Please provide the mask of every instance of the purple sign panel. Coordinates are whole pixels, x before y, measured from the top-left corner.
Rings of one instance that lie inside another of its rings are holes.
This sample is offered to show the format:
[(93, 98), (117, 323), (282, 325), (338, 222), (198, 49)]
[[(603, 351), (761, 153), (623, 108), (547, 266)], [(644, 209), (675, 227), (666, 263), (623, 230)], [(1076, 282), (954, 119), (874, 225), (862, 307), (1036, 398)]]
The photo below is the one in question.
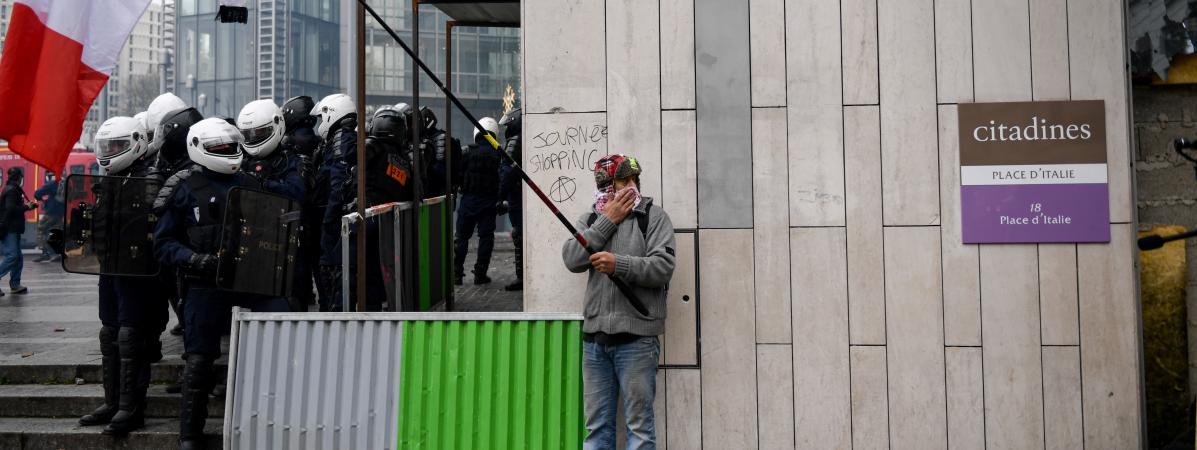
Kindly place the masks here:
[(1110, 242), (1109, 201), (1105, 140), (1104, 101), (1045, 102), (959, 104), (962, 241), (967, 244), (992, 243), (1039, 243)]

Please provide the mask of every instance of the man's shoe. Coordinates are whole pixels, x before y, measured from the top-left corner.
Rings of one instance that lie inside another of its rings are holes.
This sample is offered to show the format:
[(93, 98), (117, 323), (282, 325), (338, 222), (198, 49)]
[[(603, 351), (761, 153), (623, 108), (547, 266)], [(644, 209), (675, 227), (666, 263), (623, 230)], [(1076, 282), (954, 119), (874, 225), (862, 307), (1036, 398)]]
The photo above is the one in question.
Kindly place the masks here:
[(523, 291), (523, 284), (522, 280), (518, 280), (504, 287), (504, 291)]
[(61, 255), (54, 255), (50, 257), (49, 262), (57, 262), (62, 260)]
[(183, 324), (181, 322), (172, 327), (169, 333), (174, 336), (182, 336), (184, 332)]
[(10, 287), (11, 291), (11, 293), (16, 294), (24, 294), (28, 292), (28, 288), (24, 286), (20, 285), (14, 287)]
[(41, 255), (37, 258), (33, 260), (33, 262), (42, 263), (48, 262), (50, 260), (50, 256), (48, 255), (42, 254), (44, 255)]
[(491, 278), (484, 274), (480, 275), (475, 275), (473, 282), (474, 285), (481, 285), (488, 284), (492, 282)]

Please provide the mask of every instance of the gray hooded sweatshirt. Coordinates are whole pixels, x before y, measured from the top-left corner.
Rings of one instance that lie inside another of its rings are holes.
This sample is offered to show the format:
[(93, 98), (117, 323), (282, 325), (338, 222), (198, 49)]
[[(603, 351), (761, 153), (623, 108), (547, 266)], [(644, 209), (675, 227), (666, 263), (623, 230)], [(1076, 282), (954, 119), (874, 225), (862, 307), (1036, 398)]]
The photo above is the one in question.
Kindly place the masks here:
[[(628, 333), (643, 336), (655, 336), (663, 334), (666, 314), (665, 302), (666, 292), (675, 267), (675, 242), (673, 225), (666, 212), (660, 207), (648, 207), (652, 202), (651, 198), (643, 197), (641, 202), (619, 225), (613, 224), (604, 214), (598, 213), (593, 225), (586, 225), (592, 213), (585, 213), (575, 224), (594, 251), (606, 251), (616, 255), (616, 276), (628, 284), (649, 312), (648, 316), (639, 314), (607, 276), (594, 270), (589, 261), (589, 253), (572, 237), (563, 244), (563, 260), (568, 270), (575, 273), (589, 272), (584, 307), (584, 333), (602, 332), (607, 334)], [(647, 212), (647, 230), (643, 235), (637, 222)]]

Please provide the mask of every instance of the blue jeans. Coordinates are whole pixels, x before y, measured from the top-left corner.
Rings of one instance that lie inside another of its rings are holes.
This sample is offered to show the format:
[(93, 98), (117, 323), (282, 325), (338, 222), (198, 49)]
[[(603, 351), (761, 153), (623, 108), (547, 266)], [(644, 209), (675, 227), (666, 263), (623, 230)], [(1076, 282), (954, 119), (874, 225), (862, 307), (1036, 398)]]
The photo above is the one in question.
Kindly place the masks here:
[(583, 367), (584, 397), (587, 435), (583, 444), (583, 450), (614, 450), (616, 443), (616, 420), (618, 397), (622, 396), (627, 433), (627, 450), (655, 450), (655, 431), (654, 406), (656, 374), (660, 349), (658, 337), (644, 337), (628, 344), (609, 346), (584, 341)]
[(5, 236), (2, 241), (3, 253), (3, 260), (0, 264), (0, 278), (6, 275), (10, 275), (10, 279), (9, 284), (10, 288), (17, 288), (20, 284), (23, 265), (23, 257), (20, 246), (21, 244), (21, 234), (9, 232)]

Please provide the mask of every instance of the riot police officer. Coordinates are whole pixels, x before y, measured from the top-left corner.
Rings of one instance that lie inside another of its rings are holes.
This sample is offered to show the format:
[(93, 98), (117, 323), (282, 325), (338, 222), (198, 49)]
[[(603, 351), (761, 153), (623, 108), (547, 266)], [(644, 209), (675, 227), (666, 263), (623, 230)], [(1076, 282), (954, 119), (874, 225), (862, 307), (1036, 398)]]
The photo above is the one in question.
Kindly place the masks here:
[[(516, 280), (503, 288), (508, 291), (519, 291), (523, 289), (522, 216), (522, 201), (521, 176), (509, 160), (504, 159), (500, 171), (500, 179), (499, 198), (502, 203), (500, 207), (501, 212), (505, 210), (512, 227), (511, 234), (514, 247), (515, 267)], [(522, 114), (520, 109), (516, 108), (504, 115), (498, 124), (504, 129), (505, 140), (504, 151), (509, 155), (512, 161), (519, 162), (522, 157)]]
[[(403, 103), (400, 111), (405, 113), (408, 127), (421, 126), (421, 142), (419, 146), (413, 146), (413, 152), (417, 152), (420, 158), (421, 180), (423, 195), (424, 199), (442, 196), (455, 191), (460, 183), (460, 163), (453, 168), (454, 175), (450, 177), (448, 163), (445, 153), (446, 143), (449, 139), (447, 133), (438, 127), (438, 121), (434, 112), (427, 107), (421, 107), (417, 113), (413, 112), (411, 107)], [(462, 153), (462, 147), (459, 140), (455, 138), (450, 141), (450, 149), (454, 161), (461, 161)]]
[[(159, 117), (155, 127), (154, 137), (157, 147), (152, 150), (147, 149), (146, 155), (142, 158), (144, 164), (148, 165), (150, 176), (163, 180), (163, 190), (171, 190), (178, 181), (176, 174), (192, 165), (191, 161), (187, 156), (187, 136), (191, 127), (204, 118), (196, 109), (184, 106), (180, 109), (176, 109), (161, 116), (147, 113), (147, 126), (153, 122), (153, 117)], [(176, 268), (165, 264), (161, 269), (157, 282), (178, 317), (178, 324), (172, 334), (181, 334), (186, 322), (182, 318)], [(151, 103), (151, 110), (177, 107), (176, 103), (171, 100), (172, 94), (164, 94), (160, 97), (167, 106), (160, 108)], [(170, 386), (167, 391), (174, 392), (176, 386)]]
[[(411, 201), (414, 197), (412, 190), (411, 164), (406, 121), (402, 114), (389, 106), (376, 111), (371, 121), (370, 131), (365, 144), (365, 164), (356, 164), (356, 154), (346, 154), (346, 161), (351, 165), (352, 176), (357, 170), (365, 170), (365, 201), (367, 207), (393, 202)], [(394, 271), (392, 265), (384, 264), (379, 249), (380, 223), (372, 217), (365, 220), (367, 238), (365, 251), (366, 255), (367, 311), (381, 310), (383, 298), (388, 298), (384, 279), (384, 271)], [(353, 175), (344, 190), (347, 196), (355, 196), (357, 176)], [(358, 252), (355, 227), (349, 240), (350, 254)], [(356, 276), (349, 279), (351, 299), (358, 289)], [(358, 270), (356, 258), (348, 260), (352, 274)], [(352, 212), (356, 207), (348, 207), (346, 212)]]
[[(99, 315), (102, 325), (99, 335), (105, 403), (90, 414), (84, 416), (78, 421), (82, 426), (108, 424), (103, 433), (122, 435), (144, 426), (144, 413), (147, 389), (150, 381), (150, 363), (161, 359), (161, 344), (159, 338), (168, 320), (167, 303), (160, 290), (145, 287), (144, 278), (107, 274), (102, 269), (99, 279)], [(126, 189), (146, 203), (156, 192), (158, 182), (138, 183), (130, 178), (145, 178), (150, 168), (144, 157), (146, 150), (146, 132), (140, 121), (129, 117), (114, 117), (104, 122), (95, 135), (97, 161), (106, 177), (93, 179), (92, 194), (96, 197), (90, 215), (90, 238), (97, 255), (103, 255), (102, 260), (125, 259), (129, 236), (123, 236), (130, 220), (143, 220), (150, 211), (126, 211), (120, 191)]]
[(243, 165), (244, 171), (259, 181), (265, 190), (279, 194), (297, 201), (302, 201), (306, 193), (306, 187), (300, 174), (298, 159), (277, 150), (285, 133), (285, 124), (280, 108), (269, 100), (258, 100), (249, 103), (241, 111), (236, 123), (244, 138), (243, 147), (247, 157)]
[(491, 280), (487, 274), (494, 243), (499, 186), (500, 155), (486, 140), (486, 134), (498, 139), (498, 121), (489, 117), (484, 117), (478, 121), (485, 129), (474, 129), (474, 143), (463, 156), (463, 177), (460, 200), (457, 205), (457, 214), (454, 261), (455, 265), (455, 284), (459, 285), (463, 284), (463, 266), (468, 250), (468, 241), (476, 229), (479, 238), (477, 259), (473, 270), (475, 285), (488, 284)]
[(228, 329), (232, 306), (243, 306), (255, 311), (275, 312), (289, 310), (285, 299), (252, 295), (229, 291), (216, 291), (216, 273), (223, 219), (229, 191), (235, 187), (253, 187), (258, 183), (239, 170), (243, 159), (241, 146), (243, 137), (238, 129), (223, 119), (210, 118), (193, 125), (187, 135), (187, 154), (196, 165), (176, 174), (177, 181), (170, 189), (164, 188), (157, 201), (163, 212), (155, 232), (155, 255), (162, 264), (180, 268), (185, 278), (185, 365), (180, 420), (180, 447), (186, 449), (201, 448), (204, 423), (207, 415), (208, 395), (214, 382), (213, 363), (220, 355), (220, 338)]
[[(243, 107), (237, 120), (237, 125), (244, 138), (243, 147), (247, 158), (242, 164), (242, 170), (260, 183), (262, 189), (301, 202), (305, 200), (307, 187), (301, 175), (299, 157), (278, 150), (285, 133), (285, 123), (281, 109), (270, 100), (256, 100)], [(288, 298), (292, 311), (306, 311), (308, 296), (292, 296)]]
[(321, 140), (316, 163), (318, 168), (311, 199), (323, 212), (321, 219), (320, 246), (321, 251), (318, 281), (321, 285), (319, 302), (321, 311), (331, 311), (337, 309), (341, 301), (341, 254), (340, 239), (341, 221), (345, 205), (351, 200), (344, 191), (349, 175), (345, 155), (356, 150), (356, 107), (352, 98), (344, 94), (333, 94), (326, 97), (314, 106), (311, 114), (317, 118), (316, 134)]
[(284, 134), (280, 144), (284, 152), (296, 158), (299, 162), (300, 175), (304, 180), (306, 188), (310, 189), (315, 177), (314, 154), (320, 143), (320, 139), (315, 134), (314, 127), (317, 119), (310, 114), (315, 105), (311, 97), (305, 96), (298, 96), (287, 100), (280, 109), (284, 120)]
[(163, 128), (164, 122), (181, 111), (188, 109), (184, 101), (172, 93), (167, 92), (160, 95), (153, 100), (147, 108), (145, 118), (147, 148), (145, 153), (146, 157), (152, 159), (156, 158), (160, 150), (166, 143), (166, 137)]
[[(297, 159), (299, 164), (299, 173), (304, 182), (306, 195), (302, 203), (300, 244), (295, 271), (295, 278), (292, 292), (293, 306), (304, 310), (316, 300), (313, 294), (313, 274), (319, 266), (320, 250), (320, 233), (323, 210), (318, 208), (313, 202), (314, 194), (315, 173), (314, 160), (321, 140), (315, 135), (314, 127), (316, 120), (310, 113), (315, 105), (311, 97), (305, 96), (298, 96), (287, 100), (281, 108), (286, 131), (280, 144), (284, 153)], [(322, 285), (315, 283), (315, 289), (323, 289)]]

